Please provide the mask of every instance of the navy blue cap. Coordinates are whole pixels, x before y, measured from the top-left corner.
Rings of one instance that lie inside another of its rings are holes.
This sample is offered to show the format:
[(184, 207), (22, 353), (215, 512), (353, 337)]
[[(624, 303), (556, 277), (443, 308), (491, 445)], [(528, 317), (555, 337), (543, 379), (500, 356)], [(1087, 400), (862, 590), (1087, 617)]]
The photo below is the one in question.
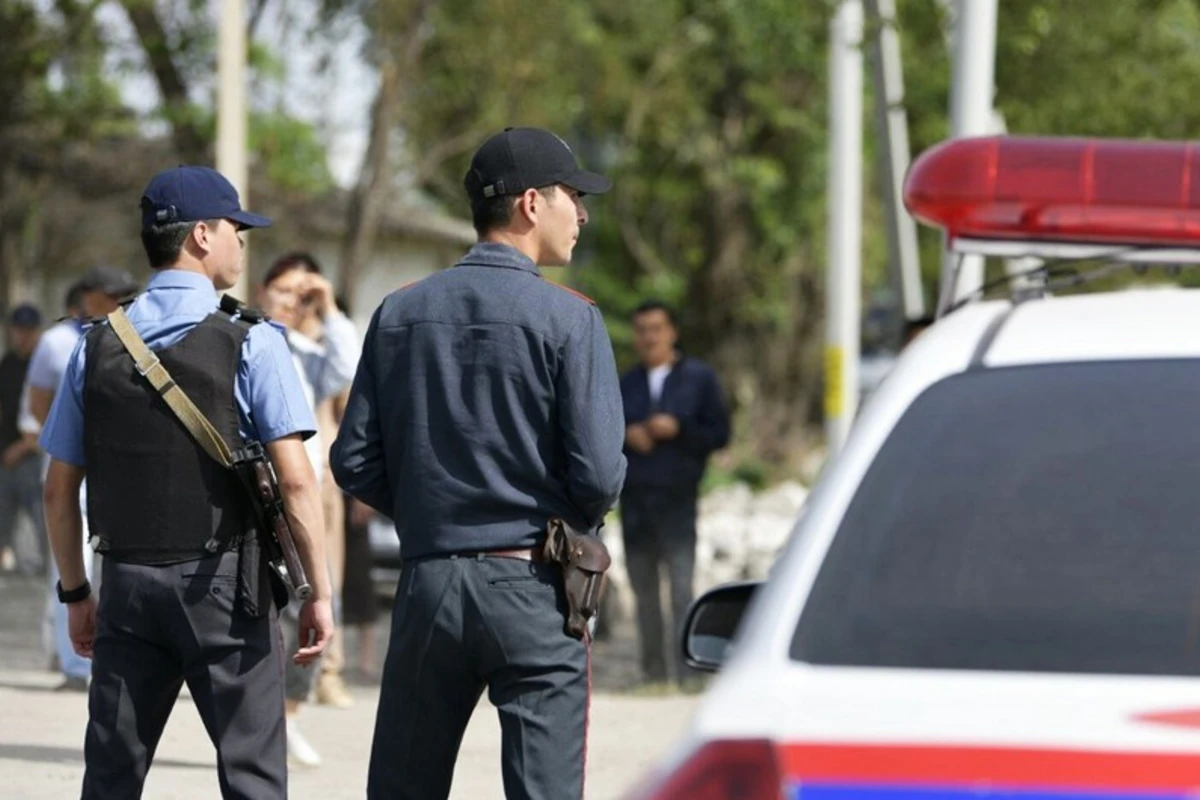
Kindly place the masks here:
[(42, 317), (40, 312), (34, 305), (27, 303), (23, 303), (13, 308), (10, 313), (9, 318), (9, 325), (16, 328), (37, 328), (41, 325)]
[(216, 219), (227, 219), (237, 224), (240, 229), (271, 226), (271, 219), (241, 209), (237, 190), (225, 177), (212, 168), (200, 166), (180, 166), (160, 172), (152, 178), (145, 190), (141, 202), (143, 231), (158, 225)]

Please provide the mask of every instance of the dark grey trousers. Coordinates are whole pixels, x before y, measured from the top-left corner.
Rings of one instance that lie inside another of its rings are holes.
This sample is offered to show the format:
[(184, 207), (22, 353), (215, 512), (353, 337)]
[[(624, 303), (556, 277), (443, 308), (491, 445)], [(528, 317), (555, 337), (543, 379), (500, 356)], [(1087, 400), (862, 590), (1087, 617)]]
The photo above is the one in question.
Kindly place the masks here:
[(367, 795), (373, 800), (441, 800), (449, 795), (455, 762), (467, 723), (486, 686), (491, 703), (498, 709), (502, 733), (502, 777), (508, 800), (569, 800), (583, 796), (590, 672), (588, 646), (564, 633), (565, 600), (557, 567), (501, 557), (458, 556), (405, 562), (398, 586), (371, 756)]
[(145, 566), (104, 559), (89, 701), (89, 720), (85, 742), (84, 800), (138, 799), (159, 740), (184, 681), (217, 752), (219, 784), (224, 799), (281, 800), (287, 796), (287, 777), (283, 685), (283, 653), (274, 609), (264, 618), (251, 619), (234, 608), (237, 553), (228, 553), (171, 566)]
[[(686, 678), (688, 670), (680, 661), (678, 644), (685, 615), (693, 597), (696, 533), (697, 499), (694, 491), (670, 492), (643, 490), (623, 493), (621, 500), (622, 533), (627, 573), (635, 597), (643, 674), (648, 681), (662, 682), (668, 680), (668, 666), (673, 666), (676, 679)], [(660, 565), (666, 569), (671, 605), (671, 625), (665, 625), (660, 595), (661, 588)], [(664, 647), (664, 634), (669, 631), (670, 651)]]

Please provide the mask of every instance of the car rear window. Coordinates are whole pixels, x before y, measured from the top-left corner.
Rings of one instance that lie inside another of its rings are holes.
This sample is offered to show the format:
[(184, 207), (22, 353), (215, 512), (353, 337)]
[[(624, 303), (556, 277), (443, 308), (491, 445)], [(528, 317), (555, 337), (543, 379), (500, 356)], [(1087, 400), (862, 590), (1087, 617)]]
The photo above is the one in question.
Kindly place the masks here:
[(866, 474), (831, 545), (798, 624), (791, 647), (792, 658), (813, 664), (1088, 673), (1188, 675), (1200, 674), (1200, 363), (1185, 360), (1104, 362), (979, 370), (949, 378), (929, 388), (905, 413)]

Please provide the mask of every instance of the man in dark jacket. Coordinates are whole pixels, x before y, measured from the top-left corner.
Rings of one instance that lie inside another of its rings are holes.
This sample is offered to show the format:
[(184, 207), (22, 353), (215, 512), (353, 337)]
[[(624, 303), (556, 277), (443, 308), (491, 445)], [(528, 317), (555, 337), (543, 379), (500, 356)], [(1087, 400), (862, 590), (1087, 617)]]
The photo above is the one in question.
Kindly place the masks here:
[(566, 265), (588, 215), (582, 196), (607, 191), (609, 179), (580, 169), (568, 145), (548, 130), (515, 127), (493, 136), (476, 152), (464, 181), (480, 241), (455, 266), (388, 295), (372, 317), (345, 415), (330, 457), (334, 478), (350, 495), (394, 519), (403, 559), (377, 713), (366, 795), (373, 800), (440, 800), (447, 797), (463, 733), (485, 686), (501, 720), (503, 789), (510, 800), (583, 797), (590, 673), (587, 641), (566, 634), (561, 571), (545, 559), (541, 548), (550, 518), (560, 518), (580, 531), (597, 532), (618, 496), (626, 465), (621, 450), (623, 424), (615, 361), (602, 317), (594, 302), (543, 278), (540, 267)]
[[(621, 379), (626, 425), (627, 475), (620, 503), (627, 570), (636, 601), (643, 673), (648, 682), (668, 681), (664, 642), (664, 623), (660, 600), (660, 565), (666, 565), (669, 580), (674, 630), (678, 629), (693, 597), (698, 487), (710, 453), (726, 445), (730, 436), (728, 414), (715, 372), (700, 359), (683, 356), (677, 349), (677, 329), (672, 311), (663, 303), (650, 300), (634, 311), (635, 346), (641, 363)], [(675, 677), (683, 677), (678, 664)]]

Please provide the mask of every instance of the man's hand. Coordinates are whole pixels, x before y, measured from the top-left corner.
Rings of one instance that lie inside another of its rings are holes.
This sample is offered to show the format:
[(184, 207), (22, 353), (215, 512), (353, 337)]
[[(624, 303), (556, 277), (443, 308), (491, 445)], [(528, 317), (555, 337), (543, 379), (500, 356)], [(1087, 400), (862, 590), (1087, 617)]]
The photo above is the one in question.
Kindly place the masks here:
[(658, 413), (653, 416), (646, 422), (646, 426), (651, 436), (658, 441), (666, 441), (675, 438), (679, 433), (680, 428), (678, 419), (672, 415), (664, 413)]
[(67, 604), (69, 638), (76, 653), (81, 656), (89, 659), (93, 657), (96, 614), (96, 600), (94, 594), (81, 601)]
[(300, 611), (298, 624), (300, 647), (293, 657), (295, 663), (303, 667), (317, 660), (326, 649), (334, 636), (334, 626), (331, 602), (327, 599), (312, 599), (305, 602)]
[(335, 291), (331, 282), (322, 276), (311, 272), (305, 278), (305, 282), (301, 288), (301, 295), (307, 303), (311, 303), (317, 313), (322, 319), (337, 312), (336, 297)]
[(630, 448), (636, 452), (644, 454), (650, 452), (656, 446), (648, 428), (645, 424), (635, 423), (626, 427), (626, 442)]
[(2, 456), (3, 463), (5, 467), (11, 469), (17, 466), (29, 453), (29, 449), (26, 443), (23, 439), (19, 439), (6, 447)]

